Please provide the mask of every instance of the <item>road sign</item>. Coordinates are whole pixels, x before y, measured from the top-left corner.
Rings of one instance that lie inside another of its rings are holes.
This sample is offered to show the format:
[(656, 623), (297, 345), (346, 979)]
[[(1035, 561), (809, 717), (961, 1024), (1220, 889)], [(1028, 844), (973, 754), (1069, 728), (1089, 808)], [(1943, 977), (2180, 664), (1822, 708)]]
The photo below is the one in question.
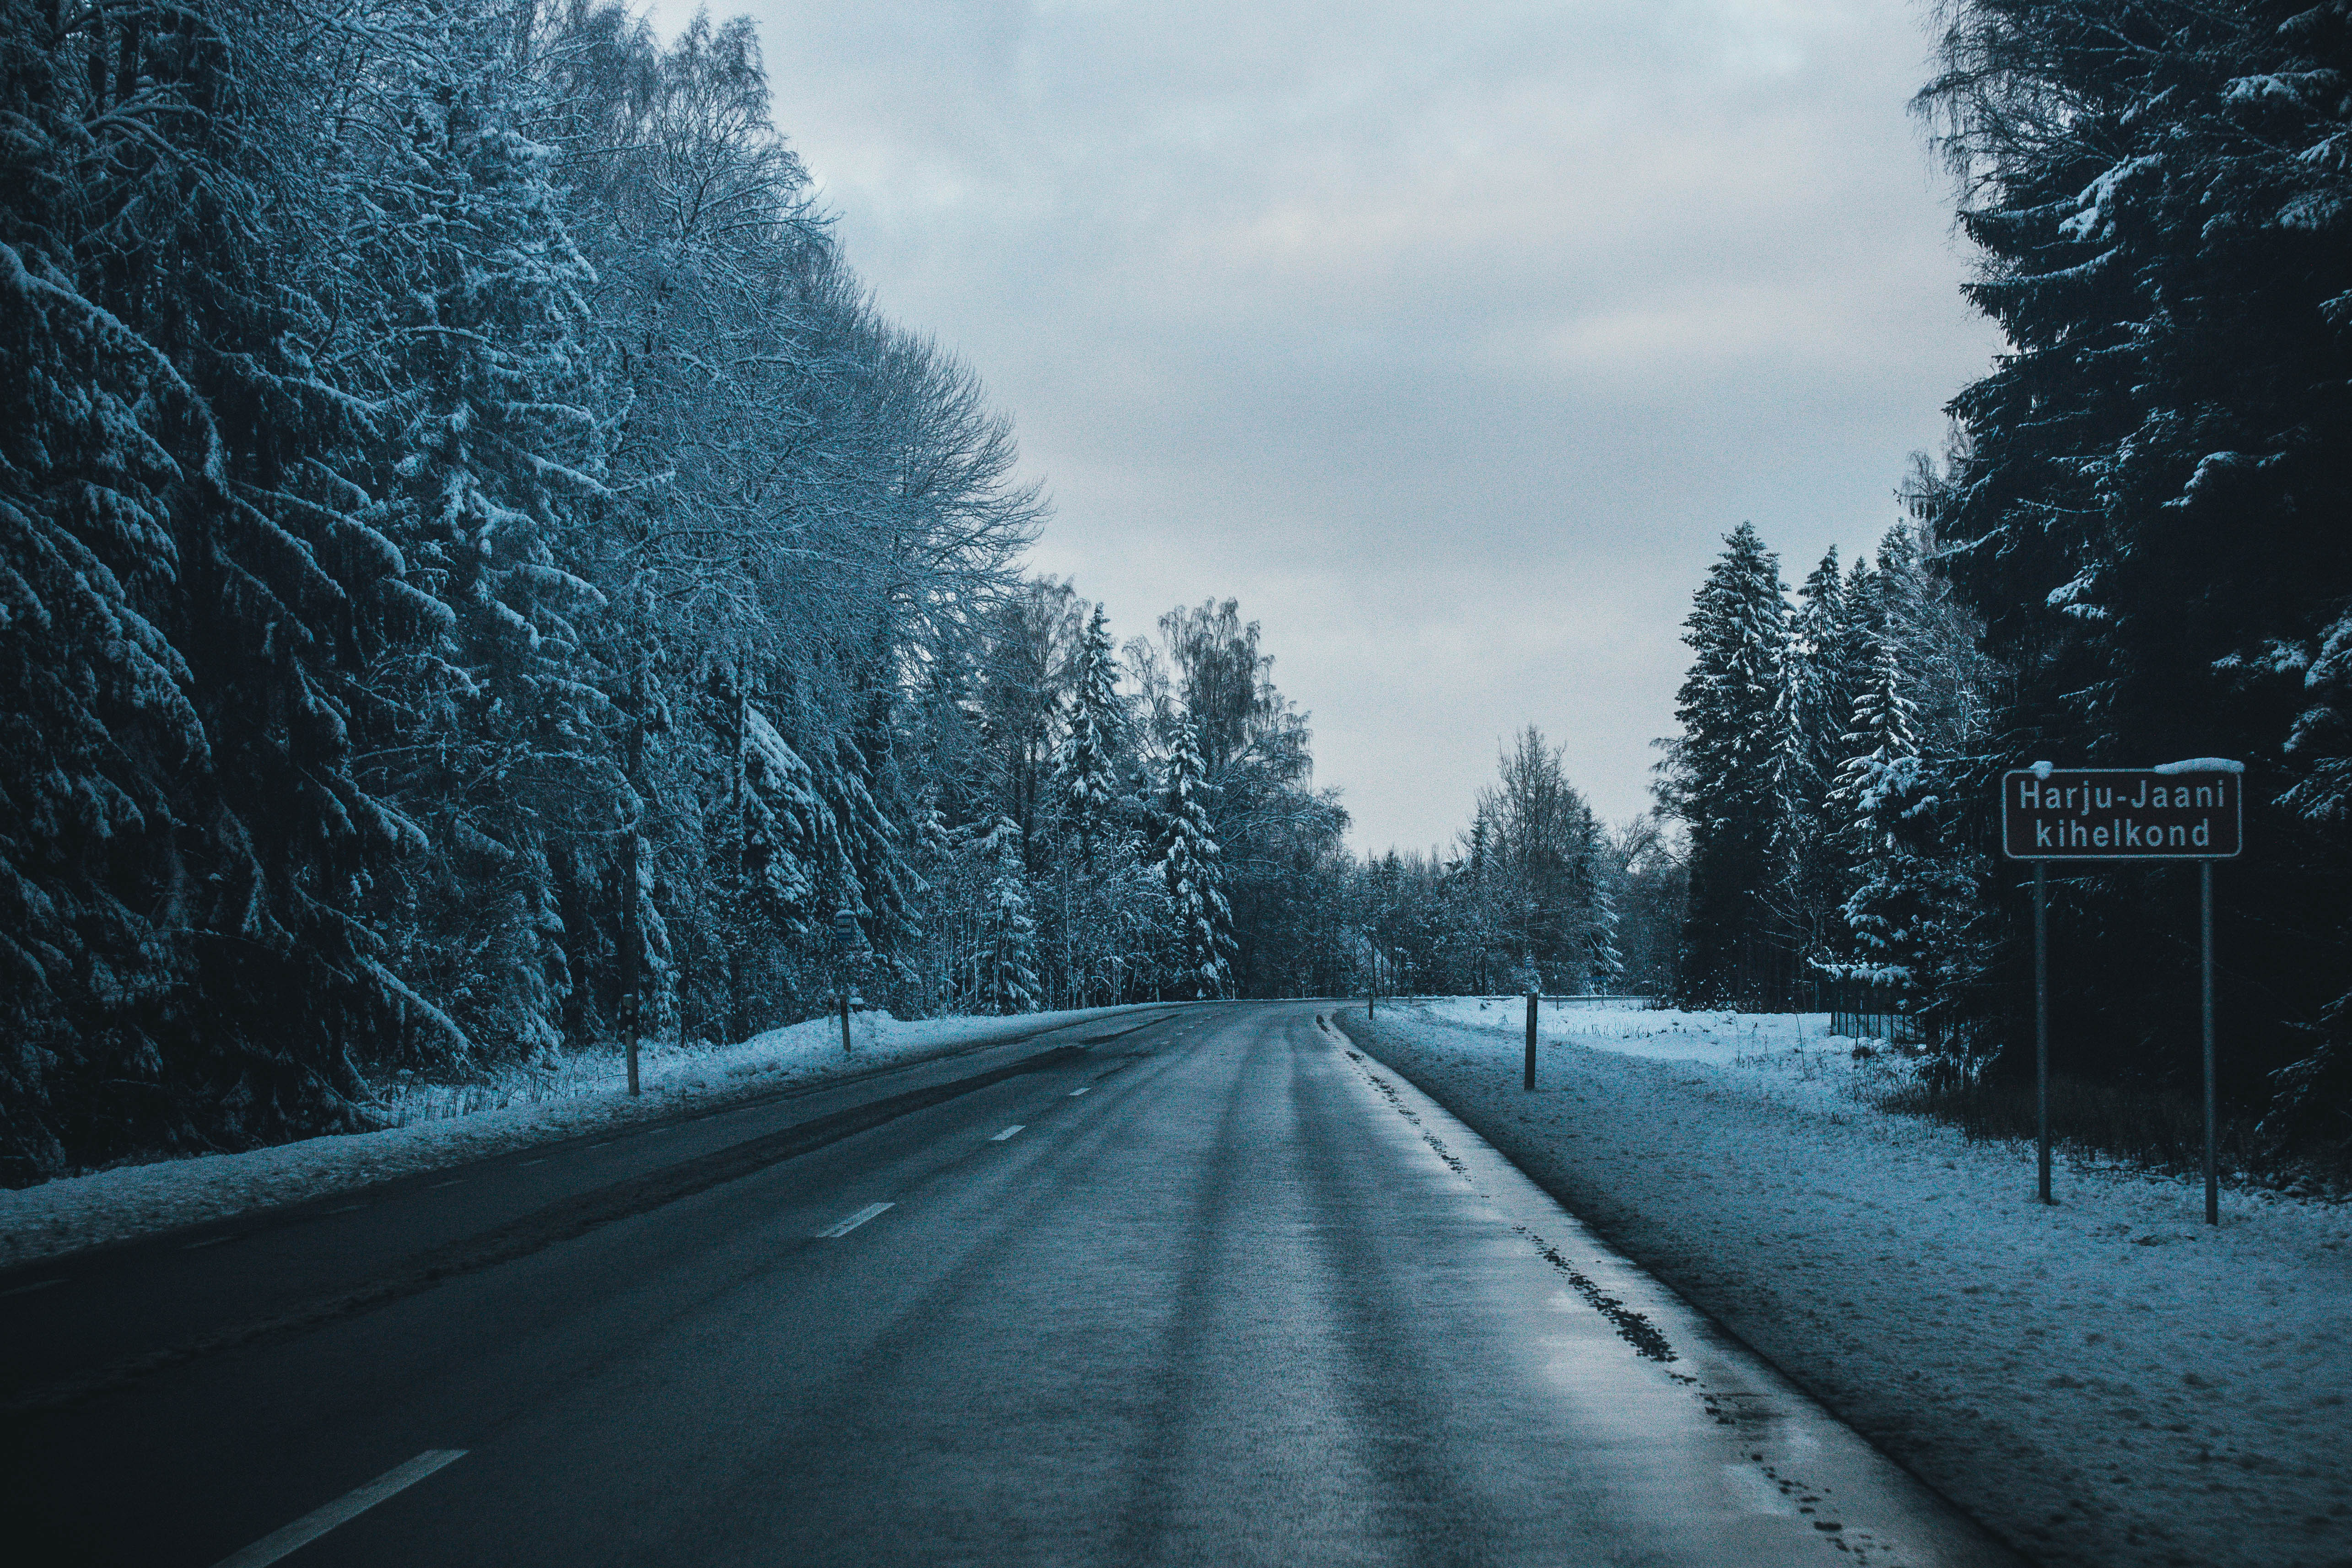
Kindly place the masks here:
[(2147, 769), (2058, 769), (2045, 764), (2004, 774), (2001, 788), (2002, 841), (2007, 858), (2034, 861), (2217, 860), (2237, 857), (2242, 845), (2242, 777), (2238, 765), (2210, 758)]
[(2200, 757), (2146, 769), (2058, 769), (2046, 761), (2003, 775), (2001, 810), (2004, 855), (2034, 862), (2034, 906), (2038, 1196), (2044, 1204), (2052, 1201), (2048, 1085), (2050, 1055), (2047, 937), (2047, 861), (2193, 860), (2200, 862), (2200, 889), (2206, 1217), (2208, 1225), (2218, 1225), (2212, 862), (2238, 856), (2242, 846), (2242, 762)]
[(833, 924), (837, 946), (845, 950), (852, 950), (864, 946), (864, 936), (854, 911), (846, 907), (836, 909)]

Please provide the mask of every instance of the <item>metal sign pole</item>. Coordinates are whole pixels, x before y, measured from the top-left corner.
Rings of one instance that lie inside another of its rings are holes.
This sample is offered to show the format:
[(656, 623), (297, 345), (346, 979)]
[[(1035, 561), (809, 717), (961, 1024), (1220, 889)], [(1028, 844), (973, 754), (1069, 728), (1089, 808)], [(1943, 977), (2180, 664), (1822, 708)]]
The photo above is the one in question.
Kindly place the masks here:
[(2041, 1203), (2053, 1204), (2051, 1152), (2048, 1105), (2049, 1031), (2046, 930), (2046, 862), (2035, 861), (2034, 918), (2036, 1014), (2036, 1058), (2038, 1196)]
[(2205, 1216), (2208, 1225), (2218, 1226), (2218, 1176), (2216, 1145), (2215, 986), (2213, 927), (2213, 871), (2211, 861), (2200, 862), (2202, 963), (2202, 1052), (2204, 1146)]
[(2243, 847), (2242, 763), (2230, 758), (2196, 758), (2145, 768), (2058, 768), (2045, 760), (2003, 774), (2000, 822), (2003, 855), (2035, 864), (2034, 906), (2038, 1197), (2052, 1203), (2048, 1063), (2049, 1060), (2046, 862), (2053, 859), (2084, 862), (2197, 861), (2200, 863), (2206, 1211), (2208, 1224), (2219, 1225), (2212, 890), (2212, 862), (2238, 857)]

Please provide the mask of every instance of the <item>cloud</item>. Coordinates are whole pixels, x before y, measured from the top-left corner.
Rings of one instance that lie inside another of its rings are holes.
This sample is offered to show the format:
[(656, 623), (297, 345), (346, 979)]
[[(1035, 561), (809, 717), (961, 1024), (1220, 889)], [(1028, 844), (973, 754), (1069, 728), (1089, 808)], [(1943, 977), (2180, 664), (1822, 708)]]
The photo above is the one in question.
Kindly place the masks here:
[(772, 1), (756, 5), (782, 124), (822, 182), (849, 256), (891, 313), (970, 359), (1016, 420), (1028, 467), (1051, 484), (1058, 513), (1034, 560), (1108, 602), (1123, 636), (1177, 602), (1233, 595), (1263, 623), (1284, 689), (1315, 713), (1319, 780), (1344, 788), (1367, 848), (1450, 839), (1503, 736), (1531, 721), (1567, 745), (1573, 776), (1611, 816), (1644, 807), (1653, 737), (1670, 731), (1688, 596), (1728, 528), (1753, 517), (1796, 576), (1832, 542), (1865, 549), (1889, 522), (1906, 454), (1940, 443), (1943, 402), (1984, 366), (1998, 340), (1957, 298), (1967, 263), (1949, 239), (1948, 205), (1904, 106), (1925, 73), (1924, 14), (1900, 4), (1750, 3), (1227, 5)]

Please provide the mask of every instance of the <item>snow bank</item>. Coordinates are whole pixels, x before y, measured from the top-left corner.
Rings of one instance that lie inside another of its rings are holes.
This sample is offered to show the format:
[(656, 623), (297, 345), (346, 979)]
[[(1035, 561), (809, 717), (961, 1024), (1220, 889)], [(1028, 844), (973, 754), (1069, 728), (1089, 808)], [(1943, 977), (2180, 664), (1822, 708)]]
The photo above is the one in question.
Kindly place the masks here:
[(1824, 1032), (1825, 1016), (1551, 1011), (1541, 1015), (1538, 1092), (1522, 1093), (1523, 1001), (1467, 998), (1382, 1009), (1369, 1032), (1360, 1008), (1337, 1021), (1494, 1142), (1632, 1256), (1792, 1375), (1880, 1446), (2037, 1560), (2049, 1564), (2346, 1564), (2352, 1552), (2352, 1208), (2257, 1190), (2224, 1189), (2221, 1228), (2203, 1226), (2201, 1181), (2061, 1160), (2054, 1207), (2036, 1203), (2031, 1145), (1970, 1144), (1953, 1128), (1874, 1108), (1899, 1069)]
[(713, 1109), (790, 1086), (925, 1059), (954, 1050), (1132, 1009), (1098, 1009), (1001, 1018), (959, 1018), (903, 1021), (877, 1010), (853, 1014), (853, 1055), (843, 1055), (837, 1017), (813, 1019), (724, 1049), (652, 1048), (640, 1053), (640, 1097), (626, 1094), (625, 1058), (617, 1046), (572, 1052), (550, 1073), (518, 1072), (488, 1086), (414, 1085), (391, 1088), (377, 1108), (396, 1125), (362, 1134), (320, 1137), (264, 1149), (120, 1167), (0, 1194), (0, 1267), (282, 1205), (622, 1124), (656, 1119), (690, 1109)]

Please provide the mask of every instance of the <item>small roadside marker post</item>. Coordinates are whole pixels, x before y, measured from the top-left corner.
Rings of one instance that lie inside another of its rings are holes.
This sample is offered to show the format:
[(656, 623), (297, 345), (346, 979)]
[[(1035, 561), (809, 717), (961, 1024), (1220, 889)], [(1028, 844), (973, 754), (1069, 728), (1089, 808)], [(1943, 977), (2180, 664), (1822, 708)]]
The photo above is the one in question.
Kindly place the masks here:
[(834, 931), (843, 961), (839, 998), (839, 1017), (842, 1040), (845, 1056), (852, 1055), (851, 1018), (852, 974), (856, 964), (866, 951), (862, 932), (854, 911), (845, 906), (837, 909), (834, 918)]
[(2215, 1043), (2215, 982), (2212, 926), (2212, 862), (2235, 857), (2242, 851), (2242, 762), (2201, 757), (2141, 769), (2059, 769), (2046, 760), (2004, 775), (2000, 790), (2003, 855), (2034, 862), (2038, 1197), (2053, 1203), (2048, 1111), (2048, 994), (2046, 923), (2046, 865), (2051, 860), (2092, 861), (2196, 860), (2200, 867), (2201, 996), (2205, 1214), (2208, 1225), (2219, 1224)]
[(1536, 1087), (1538, 995), (1532, 990), (1526, 998), (1526, 1010), (1524, 1091), (1532, 1092)]

